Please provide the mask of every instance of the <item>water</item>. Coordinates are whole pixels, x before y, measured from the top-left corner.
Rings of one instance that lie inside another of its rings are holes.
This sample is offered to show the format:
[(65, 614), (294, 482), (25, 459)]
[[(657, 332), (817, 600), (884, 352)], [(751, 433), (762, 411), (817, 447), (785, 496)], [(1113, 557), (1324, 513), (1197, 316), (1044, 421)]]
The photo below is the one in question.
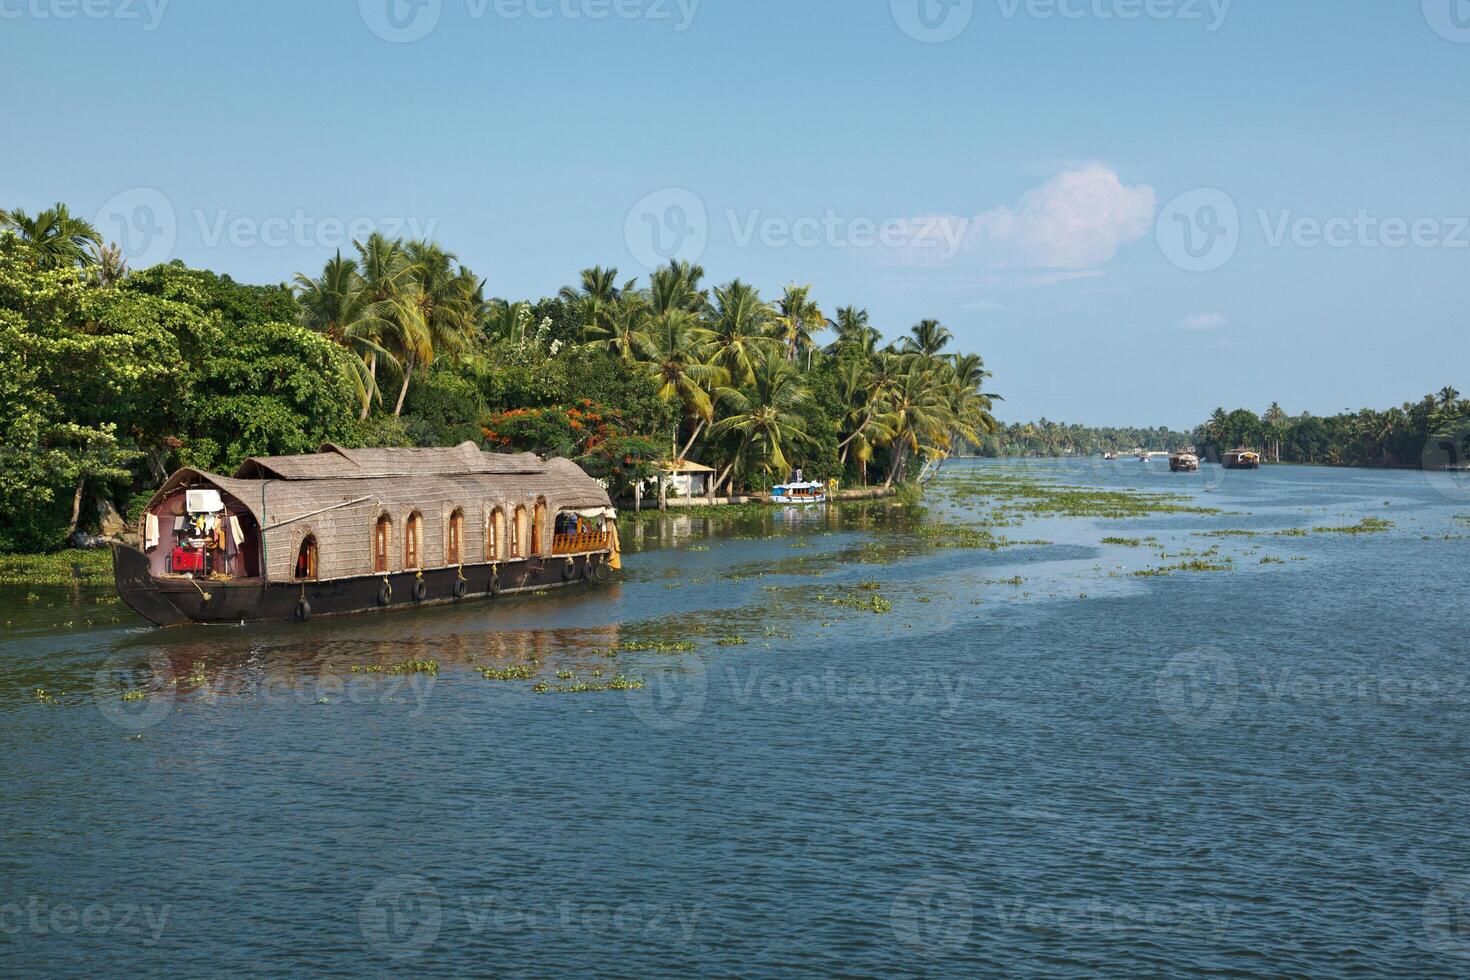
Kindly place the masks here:
[[(930, 548), (889, 508), (773, 515), (722, 527), (683, 517), (628, 532), (628, 573), (616, 586), (437, 610), (270, 627), (151, 630), (89, 591), (5, 589), (0, 685), (0, 954), (4, 974), (428, 974), (645, 976), (688, 973), (1422, 975), (1470, 974), (1470, 824), (1466, 566), (1470, 489), (1415, 473), (1285, 469), (1172, 477), (1163, 462), (955, 464), (941, 484), (1003, 469), (1093, 486), (1181, 489), (1226, 515), (1160, 514), (1122, 521), (1044, 517), (1003, 534), (1046, 542), (995, 551)], [(534, 661), (545, 684), (645, 679), (643, 691), (558, 694), (481, 678), (474, 667)], [(1143, 578), (1130, 574), (1217, 546), (1232, 569)], [(985, 503), (940, 490), (924, 521), (975, 521)], [(1395, 522), (1384, 534), (1278, 537), (1273, 530), (1355, 524), (1366, 516)], [(413, 658), (439, 659), (438, 676), (352, 673)], [(698, 651), (603, 654), (618, 643), (683, 639)], [(872, 597), (892, 600), (886, 615), (824, 601)], [(1156, 547), (1100, 546), (1103, 536), (1156, 538)], [(1266, 531), (1249, 539), (1194, 536), (1219, 527)]]

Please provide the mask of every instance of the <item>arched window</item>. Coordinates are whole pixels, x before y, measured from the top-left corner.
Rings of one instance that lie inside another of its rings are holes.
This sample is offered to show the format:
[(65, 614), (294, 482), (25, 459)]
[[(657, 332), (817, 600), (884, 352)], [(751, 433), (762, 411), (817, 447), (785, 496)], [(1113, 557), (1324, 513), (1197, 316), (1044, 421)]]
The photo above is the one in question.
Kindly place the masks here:
[(373, 540), (374, 562), (374, 570), (379, 573), (387, 573), (390, 569), (390, 555), (392, 520), (387, 513), (380, 515), (376, 523)]
[(448, 547), (447, 564), (457, 566), (463, 564), (463, 550), (465, 517), (463, 509), (456, 509), (450, 516), (448, 528)]
[(544, 550), (543, 538), (547, 515), (547, 505), (544, 498), (540, 498), (535, 503), (533, 520), (530, 537), (531, 541), (531, 555), (541, 555)]
[(294, 577), (299, 580), (315, 580), (318, 576), (318, 549), (317, 540), (314, 535), (308, 535), (302, 542), (299, 548)]
[(505, 530), (504, 526), (505, 520), (504, 512), (499, 508), (494, 508), (487, 526), (486, 558), (490, 561), (498, 560), (501, 556), (501, 551)]
[(510, 536), (510, 543), (511, 557), (515, 558), (524, 557), (523, 548), (527, 530), (527, 514), (524, 506), (518, 506), (515, 510)]
[(405, 568), (417, 569), (422, 566), (422, 515), (415, 510), (408, 518), (405, 529)]

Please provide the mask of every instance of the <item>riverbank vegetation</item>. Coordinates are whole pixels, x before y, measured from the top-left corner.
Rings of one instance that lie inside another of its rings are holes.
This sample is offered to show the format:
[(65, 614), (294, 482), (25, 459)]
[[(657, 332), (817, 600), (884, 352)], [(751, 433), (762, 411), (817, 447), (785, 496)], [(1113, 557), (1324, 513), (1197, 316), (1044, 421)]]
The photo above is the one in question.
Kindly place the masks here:
[(79, 528), (117, 535), (168, 472), (183, 465), (226, 474), (250, 456), (311, 452), (327, 440), (347, 446), (441, 446), (472, 440), (490, 449), (567, 455), (621, 494), (647, 480), (664, 460), (687, 459), (713, 467), (717, 494), (761, 491), (800, 468), (807, 478), (889, 486), (924, 478), (963, 446), (977, 444), (996, 429), (983, 359), (952, 350), (952, 334), (928, 319), (890, 342), (856, 305), (826, 312), (807, 286), (792, 284), (772, 299), (738, 278), (716, 285), (699, 266), (673, 262), (640, 282), (612, 268), (591, 268), (555, 296), (533, 299), (493, 298), (485, 281), (438, 244), (373, 236), (288, 284), (252, 286), (177, 262), (134, 272), (90, 225), (59, 205), (40, 214), (0, 213), (0, 354), (9, 369), (0, 376), (0, 552), (56, 550)]
[(1192, 444), (1192, 436), (1188, 433), (1172, 431), (1164, 427), (1151, 428), (1133, 427), (1094, 427), (1054, 422), (1043, 418), (1038, 421), (1003, 425), (980, 440), (975, 450), (980, 456), (993, 458), (1034, 457), (1094, 456), (1109, 452), (1128, 453), (1136, 449), (1156, 451), (1174, 451), (1186, 448)]
[(1194, 441), (1212, 459), (1235, 447), (1258, 448), (1271, 462), (1374, 467), (1399, 467), (1437, 469), (1470, 463), (1470, 399), (1463, 399), (1457, 389), (1448, 386), (1415, 402), (1381, 411), (1367, 408), (1322, 418), (1307, 412), (1292, 416), (1275, 402), (1261, 416), (1246, 408), (1227, 413), (1222, 407), (1194, 431)]

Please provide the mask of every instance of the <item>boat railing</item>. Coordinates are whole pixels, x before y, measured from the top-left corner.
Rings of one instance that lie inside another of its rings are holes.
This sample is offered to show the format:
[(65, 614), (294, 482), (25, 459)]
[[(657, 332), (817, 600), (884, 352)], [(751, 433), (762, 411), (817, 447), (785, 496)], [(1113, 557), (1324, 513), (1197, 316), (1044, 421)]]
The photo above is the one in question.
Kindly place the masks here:
[(576, 554), (609, 550), (611, 543), (610, 533), (601, 531), (559, 534), (554, 536), (553, 553), (559, 555)]

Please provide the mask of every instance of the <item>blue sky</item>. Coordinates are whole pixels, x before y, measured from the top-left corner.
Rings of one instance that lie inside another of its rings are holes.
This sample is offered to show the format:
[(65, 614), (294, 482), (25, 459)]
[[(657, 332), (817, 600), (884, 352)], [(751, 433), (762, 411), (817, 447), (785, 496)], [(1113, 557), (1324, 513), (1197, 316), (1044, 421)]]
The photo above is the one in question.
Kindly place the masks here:
[(1008, 420), (1042, 417), (1099, 424), (1194, 425), (1218, 405), (1333, 411), (1396, 404), (1451, 383), (1470, 390), (1470, 124), (1470, 0), (1029, 0), (346, 0), (225, 4), (183, 0), (0, 0), (0, 74), (6, 85), (0, 187), (4, 205), (36, 209), (64, 199), (144, 261), (171, 256), (260, 283), (318, 271), (340, 241), (365, 228), (432, 233), (507, 297), (545, 296), (593, 263), (616, 264), (630, 277), (670, 250), (700, 260), (715, 281), (742, 275), (774, 297), (786, 281), (810, 282), (829, 313), (845, 303), (866, 307), (889, 335), (936, 316), (990, 363)]

